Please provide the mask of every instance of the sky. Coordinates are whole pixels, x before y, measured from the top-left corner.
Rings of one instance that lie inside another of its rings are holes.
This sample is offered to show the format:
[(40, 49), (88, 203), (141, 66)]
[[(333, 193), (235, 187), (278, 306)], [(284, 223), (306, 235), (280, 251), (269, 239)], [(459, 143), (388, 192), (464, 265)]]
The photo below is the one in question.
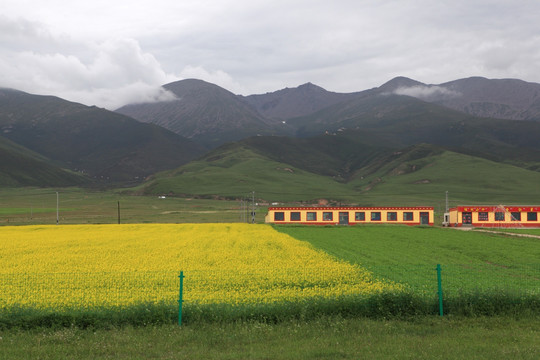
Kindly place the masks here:
[(540, 2), (535, 0), (333, 0), (151, 0), (85, 0), (3, 0), (0, 12), (0, 86), (42, 95), (54, 95), (68, 100), (113, 110), (127, 103), (153, 101), (171, 98), (160, 85), (188, 78), (197, 78), (216, 84), (236, 94), (248, 95), (265, 93), (310, 82), (334, 92), (355, 92), (377, 87), (397, 76), (405, 76), (427, 84), (437, 84), (472, 76), (492, 78), (514, 78), (540, 83)]

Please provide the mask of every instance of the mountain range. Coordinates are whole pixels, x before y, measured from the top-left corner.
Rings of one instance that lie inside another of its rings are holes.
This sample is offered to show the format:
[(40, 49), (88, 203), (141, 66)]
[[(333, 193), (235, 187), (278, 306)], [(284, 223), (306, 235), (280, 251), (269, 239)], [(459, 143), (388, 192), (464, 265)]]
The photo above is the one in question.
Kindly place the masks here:
[[(132, 117), (140, 121), (157, 124), (188, 138), (198, 139), (205, 143), (213, 143), (206, 138), (212, 138), (215, 144), (221, 144), (231, 140), (229, 132), (232, 126), (238, 130), (248, 127), (250, 131), (242, 131), (231, 138), (235, 140), (243, 138), (248, 134), (254, 135), (269, 134), (294, 135), (298, 131), (297, 127), (285, 126), (290, 124), (288, 120), (312, 115), (324, 109), (338, 109), (342, 106), (350, 106), (349, 102), (376, 103), (386, 96), (405, 96), (477, 117), (517, 120), (540, 120), (540, 84), (513, 79), (487, 79), (479, 77), (463, 79), (437, 85), (429, 85), (403, 77), (397, 77), (377, 88), (351, 93), (340, 93), (330, 92), (310, 83), (292, 89), (288, 88), (270, 93), (246, 96), (238, 96), (217, 86), (200, 80), (188, 79), (165, 85), (164, 88), (176, 96), (176, 100), (127, 105), (115, 111)], [(227, 133), (223, 138), (216, 136), (220, 133)], [(326, 122), (331, 123), (333, 119), (329, 118)]]
[[(334, 197), (350, 197), (383, 188), (394, 177), (406, 178), (411, 173), (419, 174), (449, 159), (466, 164), (481, 159), (482, 167), (505, 167), (507, 172), (524, 171), (535, 181), (540, 164), (540, 84), (513, 79), (493, 80), (476, 77), (436, 85), (423, 83), (399, 76), (376, 88), (350, 93), (334, 93), (310, 83), (270, 93), (246, 96), (236, 95), (216, 85), (192, 78), (164, 85), (164, 89), (173, 95), (169, 101), (126, 105), (114, 112), (70, 102), (51, 96), (38, 96), (10, 89), (0, 89), (0, 151), (3, 155), (1, 183), (11, 185), (40, 185), (93, 184), (97, 181), (119, 184), (137, 183), (150, 176), (142, 188), (143, 192), (235, 197), (258, 185), (263, 189), (276, 188), (273, 193), (291, 193), (291, 198), (312, 198), (334, 186)], [(463, 177), (473, 178), (478, 169), (461, 166)], [(426, 178), (412, 181), (431, 185), (434, 180)], [(496, 178), (488, 183), (497, 184)]]

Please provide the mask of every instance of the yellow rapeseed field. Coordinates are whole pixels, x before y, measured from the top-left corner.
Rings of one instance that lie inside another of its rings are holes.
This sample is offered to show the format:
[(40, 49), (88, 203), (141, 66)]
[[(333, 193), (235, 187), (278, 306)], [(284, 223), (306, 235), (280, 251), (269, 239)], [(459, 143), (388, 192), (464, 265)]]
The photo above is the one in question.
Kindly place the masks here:
[(238, 224), (127, 224), (123, 225), (80, 225), (0, 227), (0, 307), (21, 306), (48, 308), (119, 306), (155, 301), (174, 302), (178, 299), (180, 270), (184, 273), (184, 301), (194, 303), (266, 303), (287, 300), (295, 301), (315, 296), (335, 296), (376, 292), (396, 285), (374, 281), (370, 273), (360, 267), (336, 259), (304, 242), (278, 232), (268, 225)]

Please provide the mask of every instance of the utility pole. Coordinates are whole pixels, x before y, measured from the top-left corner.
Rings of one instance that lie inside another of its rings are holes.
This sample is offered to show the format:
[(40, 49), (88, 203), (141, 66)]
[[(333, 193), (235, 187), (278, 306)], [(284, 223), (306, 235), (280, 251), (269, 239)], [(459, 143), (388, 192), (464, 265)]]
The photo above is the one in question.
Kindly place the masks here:
[(254, 197), (255, 191), (252, 191), (252, 223), (255, 223), (255, 204)]
[(60, 193), (56, 192), (57, 201), (56, 212), (56, 223), (58, 226), (59, 222), (59, 194)]
[(120, 201), (118, 201), (118, 224), (119, 224), (121, 223), (120, 218)]

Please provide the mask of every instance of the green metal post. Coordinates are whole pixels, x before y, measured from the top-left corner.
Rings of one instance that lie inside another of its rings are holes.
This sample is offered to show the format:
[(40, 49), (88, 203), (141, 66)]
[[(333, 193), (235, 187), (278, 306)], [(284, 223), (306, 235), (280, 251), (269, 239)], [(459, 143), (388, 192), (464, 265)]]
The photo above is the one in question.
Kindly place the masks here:
[(180, 327), (182, 324), (182, 315), (183, 295), (183, 280), (184, 278), (183, 271), (181, 271), (179, 277), (180, 281), (179, 290), (179, 299), (178, 301), (179, 305), (178, 324)]
[(443, 297), (442, 288), (441, 269), (441, 265), (439, 264), (437, 264), (437, 274), (438, 288), (439, 308), (439, 312), (440, 316), (443, 316)]

